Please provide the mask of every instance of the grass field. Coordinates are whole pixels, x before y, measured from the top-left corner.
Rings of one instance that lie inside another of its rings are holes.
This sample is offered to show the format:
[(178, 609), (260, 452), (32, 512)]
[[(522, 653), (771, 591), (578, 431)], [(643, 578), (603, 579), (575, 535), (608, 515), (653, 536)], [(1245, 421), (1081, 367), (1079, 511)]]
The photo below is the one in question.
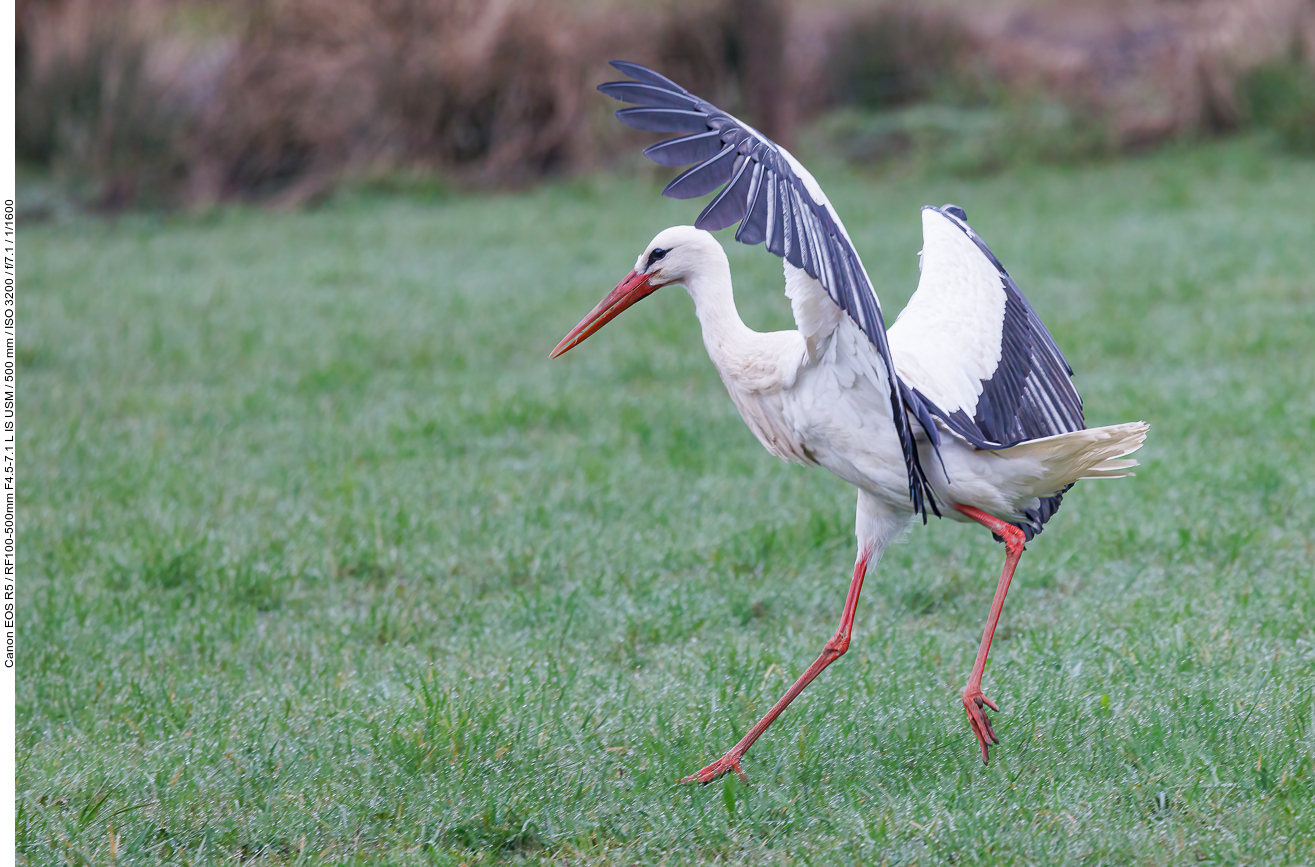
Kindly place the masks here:
[[(1315, 167), (1243, 141), (1176, 150), (1122, 163), (1016, 172), (980, 180), (820, 173), (863, 254), (891, 321), (916, 285), (920, 204), (961, 203), (1048, 323), (1074, 367), (1091, 425), (1146, 418), (1153, 426), (1138, 478), (1079, 485), (1021, 563), (986, 677), (1002, 744), (984, 769), (959, 702), (1004, 551), (981, 529), (935, 521), (889, 551), (864, 591), (851, 652), (804, 694), (748, 755), (750, 779), (691, 789), (672, 782), (720, 755), (815, 656), (836, 625), (853, 561), (853, 491), (832, 477), (771, 459), (744, 428), (704, 353), (688, 296), (674, 288), (656, 295), (567, 356), (548, 364), (547, 351), (626, 271), (657, 229), (694, 219), (696, 205), (662, 200), (648, 181), (603, 178), (492, 198), (347, 196), (309, 213), (223, 210), (204, 217), (77, 219), (24, 229), (21, 238), (19, 852), (27, 863), (766, 863), (1315, 864), (1315, 400)], [(778, 259), (726, 239), (745, 320), (761, 330), (789, 326)]]

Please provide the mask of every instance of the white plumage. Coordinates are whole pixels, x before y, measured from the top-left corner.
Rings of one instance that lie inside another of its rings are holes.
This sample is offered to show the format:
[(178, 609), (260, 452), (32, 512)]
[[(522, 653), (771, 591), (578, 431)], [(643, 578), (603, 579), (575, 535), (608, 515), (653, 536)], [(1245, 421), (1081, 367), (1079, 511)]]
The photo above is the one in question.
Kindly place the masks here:
[(918, 289), (887, 332), (898, 375), (948, 412), (962, 409), (972, 414), (982, 390), (981, 383), (994, 375), (1003, 355), (999, 336), (1004, 321), (1006, 298), (996, 266), (980, 253), (966, 233), (950, 222), (955, 219), (932, 207), (922, 210), (923, 242), (920, 279)]
[(889, 543), (929, 507), (942, 517), (983, 524), (1007, 545), (1007, 558), (977, 658), (962, 699), (985, 762), (988, 744), (998, 742), (983, 709), (996, 707), (979, 688), (986, 655), (1023, 542), (1038, 533), (1059, 506), (1061, 494), (1079, 479), (1127, 476), (1148, 429), (1143, 421), (1086, 430), (1067, 364), (1045, 327), (1006, 272), (955, 206), (923, 209), (924, 244), (919, 288), (891, 329), (884, 333), (876, 297), (843, 225), (816, 182), (793, 157), (752, 129), (652, 72), (629, 64), (615, 64), (637, 82), (616, 82), (599, 89), (640, 106), (617, 114), (639, 128), (695, 133), (648, 149), (664, 164), (701, 160), (667, 189), (694, 196), (726, 183), (699, 220), (716, 227), (742, 222), (736, 237), (765, 245), (784, 258), (785, 286), (797, 330), (759, 334), (746, 326), (736, 310), (728, 260), (719, 242), (705, 229), (680, 225), (660, 232), (637, 259), (634, 270), (552, 351), (554, 357), (575, 346), (639, 299), (666, 285), (683, 284), (694, 302), (707, 352), (746, 424), (768, 451), (786, 460), (823, 467), (858, 488), (856, 565), (840, 626), (819, 657), (763, 719), (724, 756), (685, 780), (706, 782), (734, 769), (755, 740), (806, 685), (847, 649), (862, 579)]

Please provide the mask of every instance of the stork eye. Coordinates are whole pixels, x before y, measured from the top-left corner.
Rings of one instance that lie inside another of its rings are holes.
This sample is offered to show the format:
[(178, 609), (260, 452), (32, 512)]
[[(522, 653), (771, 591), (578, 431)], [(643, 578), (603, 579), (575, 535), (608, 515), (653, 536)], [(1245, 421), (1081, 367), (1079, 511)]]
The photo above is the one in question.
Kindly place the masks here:
[(662, 259), (669, 251), (669, 249), (654, 248), (651, 252), (645, 265), (645, 269), (646, 271), (657, 261)]

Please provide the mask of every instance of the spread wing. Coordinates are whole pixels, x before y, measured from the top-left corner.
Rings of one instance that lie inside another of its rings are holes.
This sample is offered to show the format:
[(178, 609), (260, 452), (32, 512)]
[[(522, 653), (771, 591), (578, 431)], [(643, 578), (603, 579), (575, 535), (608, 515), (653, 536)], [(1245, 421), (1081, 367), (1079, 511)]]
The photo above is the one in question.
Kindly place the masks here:
[(721, 189), (695, 221), (695, 227), (714, 231), (740, 223), (734, 238), (748, 244), (760, 244), (817, 280), (831, 298), (861, 329), (883, 360), (895, 424), (903, 450), (913, 506), (926, 517), (927, 504), (936, 512), (922, 468), (906, 408), (913, 413), (935, 443), (938, 434), (921, 401), (897, 378), (878, 301), (870, 281), (840, 219), (813, 177), (792, 155), (748, 125), (643, 66), (617, 61), (611, 65), (632, 79), (599, 85), (600, 92), (637, 107), (618, 110), (616, 116), (632, 128), (683, 135), (649, 147), (643, 152), (661, 166), (694, 165), (667, 185), (663, 194), (675, 198), (694, 198)]
[(1043, 323), (1007, 272), (967, 222), (963, 210), (947, 204), (944, 208), (925, 207), (922, 212), (924, 241), (919, 287), (888, 333), (899, 376), (933, 405), (929, 409), (954, 432), (978, 448), (997, 449), (1060, 433), (1084, 429), (1082, 402), (1071, 380), (1072, 371)]

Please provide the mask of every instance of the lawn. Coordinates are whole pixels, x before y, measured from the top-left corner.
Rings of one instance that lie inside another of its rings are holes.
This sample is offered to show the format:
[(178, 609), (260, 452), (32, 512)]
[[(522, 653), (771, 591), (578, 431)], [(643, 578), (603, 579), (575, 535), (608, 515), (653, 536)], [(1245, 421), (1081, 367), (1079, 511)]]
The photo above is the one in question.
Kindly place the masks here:
[[(1076, 372), (1089, 423), (1152, 422), (1137, 478), (1080, 484), (1023, 559), (986, 674), (1001, 743), (984, 769), (959, 702), (1004, 553), (980, 528), (933, 521), (890, 550), (865, 587), (850, 653), (821, 677), (748, 754), (748, 786), (733, 777), (701, 789), (673, 783), (721, 754), (811, 660), (835, 628), (852, 566), (854, 493), (840, 480), (769, 457), (740, 421), (704, 352), (688, 296), (663, 290), (561, 360), (546, 353), (623, 274), (659, 228), (694, 220), (697, 204), (662, 200), (652, 178), (601, 177), (497, 196), (351, 194), (304, 213), (231, 208), (200, 216), (62, 219), (21, 232), (19, 854), (28, 863), (662, 863), (1307, 864), (1315, 862), (1315, 433), (1315, 167), (1242, 139), (1098, 166), (1020, 170), (982, 179), (819, 172), (864, 257), (890, 322), (916, 286), (920, 204), (960, 203), (1049, 325)], [(790, 326), (778, 259), (725, 237), (746, 322), (763, 330)]]

